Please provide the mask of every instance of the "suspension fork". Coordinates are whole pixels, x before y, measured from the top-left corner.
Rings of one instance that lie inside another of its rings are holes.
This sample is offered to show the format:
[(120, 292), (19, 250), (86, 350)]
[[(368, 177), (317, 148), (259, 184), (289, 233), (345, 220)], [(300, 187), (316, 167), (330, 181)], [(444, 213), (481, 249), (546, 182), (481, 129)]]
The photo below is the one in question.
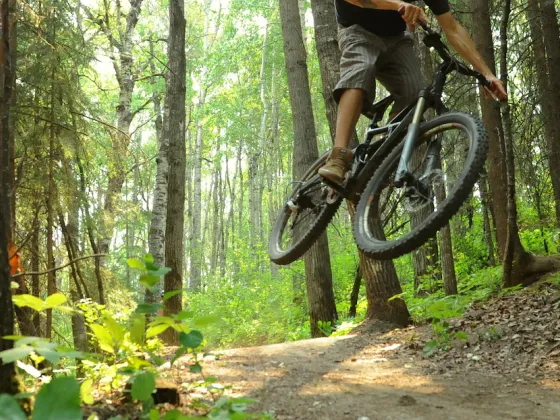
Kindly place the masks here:
[(396, 187), (400, 188), (406, 183), (414, 181), (413, 176), (409, 169), (408, 164), (412, 155), (416, 141), (420, 128), (420, 123), (424, 112), (426, 108), (426, 99), (427, 91), (421, 90), (412, 121), (409, 125), (407, 134), (404, 141), (403, 151), (401, 155), (394, 182)]
[(429, 141), (428, 147), (426, 155), (426, 164), (422, 179), (428, 175), (433, 171), (440, 168), (440, 154), (442, 146), (442, 134), (436, 134), (434, 138)]

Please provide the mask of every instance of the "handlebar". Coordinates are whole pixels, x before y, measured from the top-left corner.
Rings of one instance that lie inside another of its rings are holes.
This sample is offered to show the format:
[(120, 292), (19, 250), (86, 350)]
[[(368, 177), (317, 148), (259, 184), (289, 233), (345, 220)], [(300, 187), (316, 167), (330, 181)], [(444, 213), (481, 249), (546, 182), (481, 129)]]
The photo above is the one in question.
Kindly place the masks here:
[[(463, 63), (452, 56), (447, 46), (442, 42), (440, 34), (431, 29), (426, 22), (419, 21), (415, 24), (422, 28), (426, 34), (423, 41), (426, 46), (434, 48), (443, 60), (453, 64), (453, 66), (458, 73), (476, 78), (483, 87), (490, 88), (491, 84), (481, 73), (468, 67)], [(399, 14), (404, 15), (405, 9), (402, 5), (398, 10)]]

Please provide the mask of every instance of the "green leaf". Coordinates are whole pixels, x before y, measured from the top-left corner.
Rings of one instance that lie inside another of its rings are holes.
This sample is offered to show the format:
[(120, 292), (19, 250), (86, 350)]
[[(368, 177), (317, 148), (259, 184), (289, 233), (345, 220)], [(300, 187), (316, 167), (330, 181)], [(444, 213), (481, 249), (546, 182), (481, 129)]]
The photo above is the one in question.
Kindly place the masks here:
[(169, 328), (171, 326), (168, 324), (160, 324), (149, 328), (146, 333), (146, 338), (150, 338), (156, 336), (160, 334)]
[(180, 321), (190, 318), (194, 315), (192, 311), (183, 311), (185, 310), (181, 311), (175, 315), (175, 318)]
[(154, 271), (150, 271), (151, 273), (152, 274), (158, 276), (164, 276), (168, 273), (172, 271), (171, 268), (165, 267), (161, 267), (163, 268), (158, 268), (158, 269)]
[(153, 363), (158, 367), (162, 365), (166, 362), (163, 358), (149, 351), (147, 351), (145, 352), (149, 355), (152, 362)]
[(182, 293), (184, 291), (182, 290), (172, 290), (174, 291), (166, 292), (163, 296), (163, 302), (165, 302), (171, 298)]
[(110, 335), (112, 336), (113, 342), (115, 342), (117, 347), (120, 347), (120, 345), (124, 339), (125, 332), (127, 328), (117, 323), (110, 315), (106, 314), (103, 317), (104, 324)]
[(423, 355), (427, 357), (429, 357), (433, 355), (439, 348), (439, 344), (436, 340), (432, 340), (427, 343), (426, 344), (423, 350)]
[[(13, 335), (9, 335), (7, 336), (3, 336), (2, 338), (6, 340), (17, 341), (27, 337), (23, 336)], [(39, 339), (38, 337), (34, 337), (32, 338)]]
[(127, 259), (127, 263), (129, 267), (142, 270), (146, 270), (146, 266), (145, 266), (144, 262), (141, 261), (137, 259)]
[(94, 334), (98, 341), (100, 348), (105, 351), (109, 353), (115, 353), (115, 351), (112, 338), (106, 328), (101, 325), (97, 324), (90, 324), (90, 328)]
[(144, 261), (147, 265), (148, 263), (152, 264), (154, 263), (154, 259), (153, 255), (148, 253), (144, 257)]
[(14, 290), (19, 288), (19, 284), (17, 282), (11, 281), (10, 284), (10, 289)]
[(80, 387), (80, 391), (81, 399), (83, 403), (89, 405), (93, 404), (94, 400), (92, 393), (93, 393), (93, 381), (92, 379), (88, 379), (83, 382)]
[(176, 410), (172, 410), (167, 412), (163, 418), (163, 420), (193, 420), (200, 419), (200, 417), (192, 417), (184, 416), (180, 411)]
[(150, 399), (152, 394), (155, 389), (155, 378), (153, 373), (149, 372), (142, 372), (134, 378), (134, 382), (131, 389), (131, 394), (133, 399), (141, 401), (145, 401)]
[(82, 415), (80, 405), (80, 387), (75, 377), (69, 376), (67, 377), (59, 377), (54, 379), (49, 383), (44, 385), (38, 393), (35, 403), (32, 420), (58, 420), (62, 419), (69, 420), (82, 420)]
[(164, 306), (161, 304), (154, 304), (142, 303), (137, 306), (135, 313), (140, 314), (152, 313), (156, 313)]
[(461, 331), (460, 331), (455, 334), (455, 338), (459, 339), (460, 340), (466, 341), (468, 340), (468, 336), (465, 332)]
[(27, 420), (27, 417), (18, 403), (15, 398), (10, 395), (6, 394), (0, 394), (0, 420)]
[(196, 363), (191, 366), (190, 365), (189, 371), (192, 373), (198, 373), (202, 372), (202, 367), (197, 361)]
[(139, 282), (146, 288), (150, 289), (159, 282), (161, 281), (161, 278), (158, 276), (150, 274), (144, 274), (140, 276)]
[(196, 330), (191, 330), (188, 334), (181, 332), (179, 336), (179, 339), (182, 345), (187, 348), (195, 348), (199, 346), (203, 341), (203, 337), (200, 331)]
[(146, 262), (146, 269), (149, 271), (153, 272), (157, 271), (160, 267), (152, 262)]
[(15, 305), (19, 307), (29, 307), (38, 312), (39, 312), (45, 309), (45, 303), (40, 299), (34, 296), (27, 294), (16, 295), (12, 296), (12, 300)]
[(137, 313), (131, 315), (130, 320), (131, 323), (130, 328), (130, 337), (131, 341), (137, 344), (141, 344), (145, 341), (143, 339), (144, 335), (145, 327), (146, 320), (145, 315)]
[(56, 351), (52, 349), (45, 347), (40, 347), (35, 349), (36, 353), (37, 353), (42, 356), (48, 361), (53, 364), (55, 364), (61, 359), (62, 355)]
[(28, 356), (33, 350), (33, 348), (25, 346), (27, 347), (18, 347), (0, 352), (0, 358), (4, 364), (12, 363), (17, 360), (20, 360)]
[(61, 293), (57, 293), (52, 295), (48, 296), (45, 302), (46, 304), (46, 308), (54, 308), (63, 304), (67, 302), (67, 298), (62, 294)]
[(194, 326), (199, 327), (204, 327), (208, 325), (219, 321), (220, 319), (219, 317), (211, 315), (207, 316), (206, 316), (198, 318), (194, 321)]

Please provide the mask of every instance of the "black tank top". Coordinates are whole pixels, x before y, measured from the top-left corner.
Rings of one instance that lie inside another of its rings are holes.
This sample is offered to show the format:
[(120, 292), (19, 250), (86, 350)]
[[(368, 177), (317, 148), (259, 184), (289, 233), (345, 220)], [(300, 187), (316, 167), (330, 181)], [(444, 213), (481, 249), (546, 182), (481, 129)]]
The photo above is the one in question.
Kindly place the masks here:
[[(393, 36), (402, 33), (406, 28), (406, 24), (397, 11), (362, 8), (349, 3), (344, 0), (335, 0), (337, 22), (341, 25), (347, 27), (356, 24), (377, 35), (384, 36)], [(424, 0), (435, 15), (440, 15), (450, 11), (448, 0)], [(407, 0), (409, 4), (417, 0)]]

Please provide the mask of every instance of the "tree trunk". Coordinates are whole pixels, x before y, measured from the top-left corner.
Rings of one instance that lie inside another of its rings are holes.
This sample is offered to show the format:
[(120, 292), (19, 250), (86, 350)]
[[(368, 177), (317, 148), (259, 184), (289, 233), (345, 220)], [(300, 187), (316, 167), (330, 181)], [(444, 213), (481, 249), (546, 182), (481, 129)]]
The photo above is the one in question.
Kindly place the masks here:
[[(168, 175), (169, 171), (168, 158), (168, 138), (163, 134), (160, 98), (159, 94), (155, 93), (151, 96), (156, 116), (155, 122), (156, 136), (158, 143), (158, 155), (156, 161), (157, 164), (153, 203), (152, 214), (148, 239), (148, 245), (149, 253), (153, 256), (155, 264), (161, 267), (165, 262), (165, 232), (168, 194)], [(160, 301), (159, 291), (161, 290), (161, 286), (156, 286), (156, 295), (147, 289), (145, 296), (147, 302), (155, 303)], [(167, 117), (169, 111), (166, 109), (165, 113)], [(155, 68), (151, 71), (155, 72)]]
[(493, 236), (494, 230), (490, 221), (489, 208), (489, 198), (487, 182), (487, 176), (485, 170), (481, 175), (478, 183), (483, 216), (484, 226), (484, 233), (485, 241), (488, 253), (489, 263), (491, 267), (496, 265)]
[[(454, 295), (458, 293), (457, 286), (457, 282), (454, 262), (451, 235), (451, 225), (449, 223), (439, 231), (439, 240), (441, 255), (441, 263), (444, 287), (445, 295)], [(436, 198), (438, 205), (446, 199), (446, 195), (445, 186), (441, 183), (436, 188)]]
[[(8, 245), (6, 228), (7, 224), (4, 216), (8, 214), (10, 210), (6, 213), (5, 205), (0, 212), (0, 311), (2, 315), (0, 318), (0, 337), (13, 335), (14, 331), (14, 315), (12, 303), (12, 295), (10, 287), (11, 282), (9, 265), (7, 252), (8, 250)], [(14, 386), (15, 368), (13, 363), (3, 364), (0, 361), (0, 394), (4, 393), (13, 394), (18, 392)], [(0, 339), (0, 351), (10, 350), (13, 346), (13, 340)], [(8, 111), (7, 104), (3, 101), (2, 105), (3, 119), (3, 123), (7, 122), (5, 116)], [(3, 187), (0, 191), (0, 201), (4, 202), (7, 201), (7, 194)], [(4, 3), (8, 0), (2, 0), (2, 23), (6, 22), (5, 17), (6, 12)], [(8, 145), (2, 134), (1, 146)]]
[[(294, 131), (294, 178), (299, 179), (318, 157), (318, 152), (307, 70), (306, 58), (297, 0), (281, 0), (280, 5), (280, 10), (285, 57)], [(329, 322), (333, 325), (337, 317), (332, 281), (332, 275), (326, 234), (325, 232), (304, 256), (312, 338), (322, 336), (323, 332), (319, 328), (318, 321)]]
[[(186, 155), (185, 144), (185, 123), (186, 111), (185, 107), (186, 91), (185, 21), (184, 12), (184, 0), (171, 0), (169, 4), (169, 14), (170, 26), (168, 44), (168, 60), (169, 73), (166, 89), (166, 106), (170, 109), (164, 132), (169, 142), (169, 163), (168, 202), (166, 224), (165, 257), (167, 267), (171, 268), (171, 272), (165, 276), (164, 288), (165, 292), (183, 289), (183, 260), (184, 246), (183, 242), (184, 224)], [(164, 315), (171, 316), (182, 310), (182, 295), (178, 294), (165, 302)], [(178, 334), (170, 327), (162, 336), (167, 345), (178, 345)]]
[[(31, 240), (31, 271), (35, 273), (39, 272), (39, 239), (40, 228), (36, 227)], [(33, 296), (38, 297), (40, 296), (40, 290), (39, 275), (34, 273), (31, 277), (32, 288), (31, 292)], [(40, 320), (41, 320), (39, 313), (35, 312), (33, 316), (33, 323), (38, 336), (41, 336)]]
[(359, 295), (360, 288), (362, 281), (363, 276), (360, 269), (360, 265), (357, 266), (354, 281), (353, 288), (351, 293), (350, 302), (350, 307), (348, 315), (350, 317), (356, 317), (357, 306)]
[[(54, 179), (54, 167), (55, 115), (55, 67), (53, 66), (51, 73), (50, 113), (49, 157), (47, 189), (46, 193), (47, 197), (47, 268), (51, 269), (55, 267), (54, 254), (53, 225), (54, 225), (54, 210), (53, 205), (55, 192)], [(56, 293), (56, 271), (50, 271), (47, 275), (47, 295), (49, 296)], [(52, 334), (52, 309), (46, 310), (46, 325), (45, 336), (50, 339)], [(53, 26), (53, 32), (51, 44), (55, 46), (55, 30)]]
[(539, 0), (528, 0), (528, 7), (526, 11), (532, 38), (538, 88), (542, 110), (549, 166), (550, 170), (555, 202), (556, 216), (556, 224), (560, 227), (560, 117), (560, 91), (555, 89), (560, 89), (556, 72), (558, 68), (551, 65), (559, 66), (558, 59), (555, 55), (560, 47), (560, 41), (558, 37), (558, 24), (556, 20), (556, 14), (552, 4), (553, 15), (549, 17), (544, 9), (546, 0), (541, 0), (541, 7), (539, 7)]
[[(11, 228), (10, 217), (11, 213), (10, 202), (11, 193), (8, 184), (10, 105), (11, 93), (6, 92), (11, 88), (11, 77), (12, 73), (10, 43), (10, 28), (9, 24), (11, 17), (9, 0), (2, 0), (0, 4), (0, 19), (2, 26), (2, 34), (0, 40), (0, 49), (2, 60), (0, 61), (2, 81), (4, 86), (0, 103), (1, 121), (0, 140), (1, 174), (0, 197), (0, 314), (0, 337), (14, 335), (14, 313), (12, 303), (11, 282), (8, 251), (8, 239)], [(15, 379), (15, 368), (13, 363), (4, 364), (0, 363), (0, 393), (16, 394), (18, 391)], [(0, 351), (10, 350), (13, 346), (13, 341), (0, 338)]]
[[(500, 149), (500, 139), (503, 134), (503, 127), (498, 104), (490, 99), (485, 99), (481, 90), (480, 98), (483, 118), (489, 137), (488, 168), (489, 182), (492, 193), (499, 255), (503, 258), (507, 241), (508, 230), (506, 169), (504, 164), (505, 160)], [(482, 56), (493, 72), (495, 72), (495, 63), (489, 7), (488, 2), (481, 0), (473, 0), (472, 4), (473, 12), (473, 21), (478, 23), (477, 30), (473, 32), (473, 38)], [(511, 239), (514, 246), (514, 259), (520, 262), (527, 254), (521, 244), (517, 230), (511, 233)], [(517, 285), (522, 282), (522, 278), (518, 277), (514, 280)]]
[[(93, 227), (93, 221), (90, 214), (86, 188), (84, 168), (78, 155), (76, 158), (76, 164), (78, 168), (80, 187), (80, 198), (79, 200), (85, 216), (85, 221), (87, 233), (90, 244), (93, 254), (99, 254), (99, 249), (96, 242)], [(95, 257), (94, 262), (94, 269), (97, 282), (98, 293), (99, 299), (99, 303), (104, 305), (105, 303), (103, 279), (101, 273), (101, 262), (100, 257)]]
[[(517, 224), (514, 229), (510, 229), (508, 239), (508, 206), (506, 168), (504, 164), (506, 160), (500, 150), (500, 137), (504, 135), (498, 104), (491, 100), (484, 99), (481, 91), (481, 105), (483, 117), (489, 136), (489, 181), (493, 199), (494, 218), (497, 236), (498, 253), (502, 259), (505, 254), (506, 244), (511, 241), (513, 249), (513, 255), (512, 260), (514, 265), (510, 282), (506, 287), (522, 284), (525, 276), (544, 273), (560, 269), (560, 262), (557, 258), (543, 257), (536, 257), (525, 251), (520, 241)], [(482, 56), (491, 69), (495, 72), (495, 63), (488, 1), (480, 0), (473, 0), (472, 4), (473, 12), (473, 19), (477, 24), (477, 29), (473, 34), (473, 38)], [(513, 165), (510, 170), (515, 173)]]
[(332, 94), (340, 77), (339, 65), (341, 54), (338, 46), (337, 37), (337, 28), (336, 15), (334, 1), (315, 0), (311, 0), (315, 34), (315, 41), (319, 62), (322, 84), (322, 92), (325, 103), (326, 113), (330, 129), (331, 137), (334, 141), (336, 129), (337, 109), (337, 105)]
[[(198, 291), (201, 285), (202, 255), (203, 252), (201, 243), (202, 241), (202, 160), (203, 138), (203, 130), (202, 123), (200, 120), (196, 126), (196, 136), (195, 151), (196, 155), (195, 159), (194, 178), (194, 190), (192, 231), (190, 249), (190, 279), (189, 288), (194, 291)], [(206, 93), (206, 89), (201, 87), (198, 107), (200, 112), (204, 105)], [(205, 83), (204, 77), (200, 83)]]
[[(312, 0), (311, 3), (314, 20), (316, 44), (322, 80), (323, 92), (331, 134), (333, 141), (336, 126), (337, 106), (332, 96), (333, 91), (339, 79), (340, 52), (338, 48), (337, 37), (337, 26), (335, 16), (334, 2), (328, 1)], [(403, 325), (408, 324), (410, 318), (406, 305), (403, 300), (397, 299), (387, 303), (386, 300), (401, 292), (400, 286), (394, 265), (392, 261), (375, 261), (359, 251), (360, 265), (366, 286), (368, 299), (368, 316), (372, 319), (385, 319), (392, 316), (392, 322)], [(352, 143), (355, 148), (358, 142), (355, 134)], [(399, 290), (399, 292), (387, 295), (395, 290)], [(352, 213), (352, 207), (349, 202), (349, 209)]]

